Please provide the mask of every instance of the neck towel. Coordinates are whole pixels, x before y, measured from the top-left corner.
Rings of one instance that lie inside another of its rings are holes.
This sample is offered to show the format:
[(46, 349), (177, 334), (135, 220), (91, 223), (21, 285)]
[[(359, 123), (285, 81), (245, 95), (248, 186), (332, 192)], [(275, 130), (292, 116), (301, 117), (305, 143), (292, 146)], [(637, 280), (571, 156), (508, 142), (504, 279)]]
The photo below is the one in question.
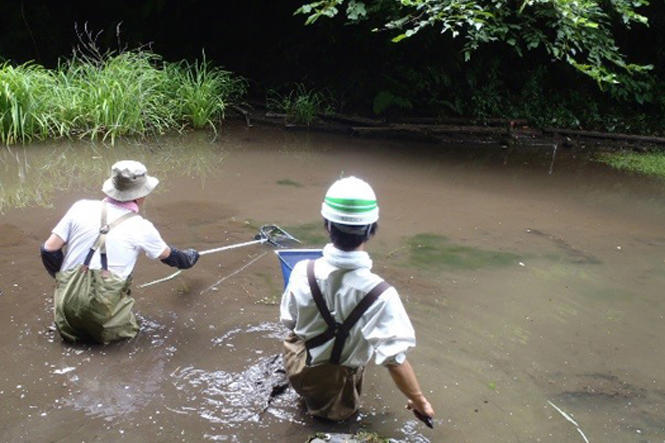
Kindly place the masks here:
[(118, 201), (109, 197), (105, 197), (104, 201), (112, 204), (129, 210), (133, 212), (138, 213), (139, 211), (139, 207), (136, 201), (128, 201), (124, 202)]

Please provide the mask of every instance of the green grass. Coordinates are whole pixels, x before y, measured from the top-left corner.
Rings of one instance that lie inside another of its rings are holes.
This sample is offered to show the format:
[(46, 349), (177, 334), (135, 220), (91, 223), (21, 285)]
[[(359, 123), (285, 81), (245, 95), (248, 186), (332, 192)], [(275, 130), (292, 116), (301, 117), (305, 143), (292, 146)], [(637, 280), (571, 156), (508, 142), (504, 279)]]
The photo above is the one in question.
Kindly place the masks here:
[(597, 157), (598, 162), (604, 163), (616, 169), (665, 178), (665, 152), (637, 153), (633, 152), (600, 153)]
[(195, 128), (202, 128), (208, 125), (215, 131), (214, 120), (223, 118), (225, 110), (229, 103), (236, 101), (246, 92), (246, 82), (242, 79), (234, 76), (229, 72), (215, 67), (211, 67), (204, 57), (202, 62), (197, 61), (192, 64), (185, 62), (170, 65), (167, 70), (171, 73), (172, 79), (176, 82), (175, 91), (175, 99), (180, 105), (176, 112)]
[(501, 267), (517, 265), (520, 257), (516, 254), (508, 252), (488, 250), (455, 244), (451, 242), (445, 237), (434, 234), (423, 233), (415, 235), (407, 240), (409, 252), (409, 264), (414, 267), (429, 269), (476, 270), (474, 269)]
[(52, 106), (47, 98), (57, 82), (52, 73), (37, 65), (26, 64), (18, 66), (13, 66), (6, 62), (0, 66), (0, 142), (7, 144), (27, 141), (34, 136), (45, 137), (49, 132), (49, 124), (48, 117)]
[(286, 114), (288, 121), (309, 126), (317, 118), (318, 114), (333, 112), (333, 108), (332, 99), (326, 94), (306, 87), (302, 84), (296, 84), (292, 90), (285, 94), (281, 94), (274, 90), (268, 91), (267, 106), (269, 110)]
[(75, 56), (62, 62), (53, 70), (31, 63), (15, 66), (7, 62), (0, 65), (0, 142), (7, 145), (50, 138), (71, 137), (98, 139), (114, 144), (117, 136), (161, 134), (171, 130), (179, 131), (187, 127), (199, 128), (210, 126), (214, 131), (217, 122), (223, 118), (225, 108), (245, 94), (245, 82), (231, 73), (212, 66), (206, 61), (171, 63), (163, 61), (159, 55), (144, 50), (136, 50), (93, 58)]

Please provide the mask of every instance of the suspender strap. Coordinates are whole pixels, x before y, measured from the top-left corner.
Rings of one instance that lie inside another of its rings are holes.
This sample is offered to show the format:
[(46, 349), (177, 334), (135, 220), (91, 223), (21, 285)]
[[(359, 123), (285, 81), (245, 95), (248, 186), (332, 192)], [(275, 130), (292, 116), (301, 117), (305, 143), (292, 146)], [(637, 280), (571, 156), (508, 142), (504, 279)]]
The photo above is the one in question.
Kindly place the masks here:
[(384, 281), (381, 281), (368, 292), (356, 306), (351, 313), (337, 330), (330, 360), (332, 364), (339, 364), (344, 345), (351, 329), (372, 304), (376, 301), (381, 294), (391, 286)]
[(307, 275), (308, 281), (312, 295), (319, 311), (324, 319), (329, 328), (336, 328), (336, 323), (329, 311), (325, 303), (325, 301), (322, 295), (319, 287), (316, 281), (314, 271), (314, 260), (310, 260), (307, 264)]
[(106, 236), (110, 230), (126, 220), (138, 214), (133, 212), (129, 212), (116, 219), (111, 223), (107, 225), (107, 209), (106, 202), (102, 202), (101, 220), (99, 234), (95, 242), (89, 251), (84, 262), (85, 267), (89, 267), (92, 258), (96, 250), (100, 250), (101, 266), (103, 270), (108, 270), (108, 266), (106, 250)]
[(317, 347), (335, 338), (330, 360), (331, 364), (339, 364), (343, 347), (351, 329), (367, 310), (390, 285), (384, 281), (380, 282), (367, 293), (356, 306), (342, 324), (335, 322), (326, 305), (314, 275), (314, 261), (312, 260), (307, 263), (307, 273), (308, 281), (312, 295), (316, 304), (328, 327), (324, 332), (306, 341), (305, 343), (307, 350), (307, 364), (311, 364), (311, 357), (309, 353), (309, 349)]

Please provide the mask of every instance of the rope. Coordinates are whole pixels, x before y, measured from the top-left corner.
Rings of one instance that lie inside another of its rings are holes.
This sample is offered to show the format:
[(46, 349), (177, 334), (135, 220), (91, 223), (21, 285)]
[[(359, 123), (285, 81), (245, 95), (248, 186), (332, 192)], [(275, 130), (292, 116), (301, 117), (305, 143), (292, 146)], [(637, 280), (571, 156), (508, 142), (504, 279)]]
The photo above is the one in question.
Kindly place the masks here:
[(207, 291), (213, 288), (229, 278), (234, 276), (239, 273), (263, 257), (269, 252), (265, 251), (264, 252), (247, 263), (240, 268), (228, 275), (222, 278), (207, 288), (201, 291), (200, 294), (202, 294)]
[[(247, 246), (269, 242), (274, 245), (281, 246), (281, 243), (276, 238), (285, 237), (285, 240), (292, 241), (300, 243), (300, 241), (281, 228), (275, 225), (263, 225), (259, 231), (259, 235), (261, 238), (247, 242), (210, 249), (198, 252), (200, 256)], [(172, 274), (162, 278), (139, 285), (138, 288), (144, 288), (173, 279), (183, 271), (179, 270)], [(251, 261), (248, 265), (262, 257), (266, 253)], [(213, 285), (211, 287), (222, 282), (224, 278)], [(270, 228), (271, 232), (266, 232), (268, 228)], [(236, 274), (234, 273), (226, 278)], [(273, 233), (278, 230), (277, 234)], [(245, 268), (243, 267), (238, 272)]]
[(548, 400), (547, 402), (558, 412), (568, 421), (573, 424), (578, 432), (582, 437), (584, 439), (585, 443), (589, 443), (589, 441), (586, 436), (577, 422), (561, 409), (552, 402)]
[[(255, 244), (261, 244), (268, 241), (267, 237), (262, 239), (255, 240), (237, 244), (201, 251), (199, 253), (200, 256), (222, 251), (227, 250), (243, 247)], [(149, 282), (142, 284), (137, 287), (141, 289), (160, 283), (168, 281), (178, 276), (184, 270), (179, 270), (165, 277)]]
[(174, 278), (180, 274), (184, 270), (179, 270), (166, 277), (159, 279), (146, 283), (139, 285), (138, 288), (143, 288), (147, 287), (163, 282), (170, 280)]

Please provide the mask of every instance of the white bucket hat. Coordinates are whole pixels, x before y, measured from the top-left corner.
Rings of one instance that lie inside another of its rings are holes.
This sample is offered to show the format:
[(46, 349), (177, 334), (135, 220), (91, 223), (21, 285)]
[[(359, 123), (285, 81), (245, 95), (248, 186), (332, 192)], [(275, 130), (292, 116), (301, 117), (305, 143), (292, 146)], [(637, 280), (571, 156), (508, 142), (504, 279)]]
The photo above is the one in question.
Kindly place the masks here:
[(117, 162), (112, 166), (111, 177), (104, 182), (102, 190), (106, 195), (118, 201), (124, 202), (138, 199), (146, 196), (152, 192), (159, 182), (157, 178), (147, 175), (147, 169), (142, 163), (132, 160), (123, 160)]

